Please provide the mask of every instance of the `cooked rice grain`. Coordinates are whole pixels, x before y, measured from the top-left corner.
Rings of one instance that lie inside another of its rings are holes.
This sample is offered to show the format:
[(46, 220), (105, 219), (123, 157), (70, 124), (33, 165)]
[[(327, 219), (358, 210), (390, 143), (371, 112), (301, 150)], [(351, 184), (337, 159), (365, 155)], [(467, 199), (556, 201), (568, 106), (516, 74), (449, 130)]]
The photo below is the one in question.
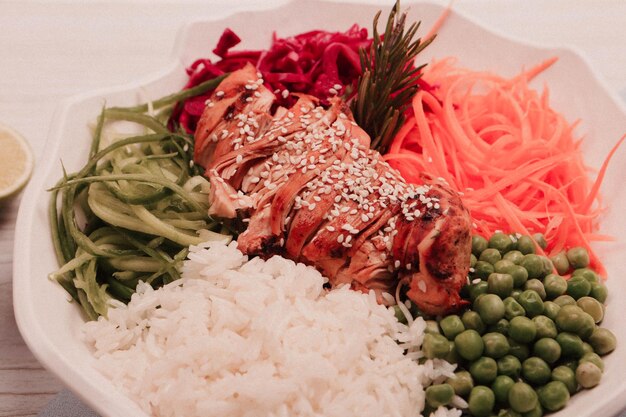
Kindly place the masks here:
[[(109, 309), (108, 318), (85, 324), (83, 334), (85, 342), (94, 349), (97, 368), (140, 405), (149, 414), (156, 416), (230, 416), (328, 416), (346, 417), (351, 416), (417, 416), (424, 407), (424, 387), (451, 374), (455, 367), (444, 361), (427, 361), (423, 366), (405, 356), (397, 341), (417, 352), (422, 341), (425, 324), (422, 319), (415, 320), (410, 328), (398, 322), (391, 310), (378, 304), (373, 293), (365, 294), (344, 287), (329, 292), (322, 287), (326, 279), (315, 269), (278, 257), (248, 260), (236, 248), (236, 243), (212, 242), (192, 248), (183, 268), (183, 279), (156, 290), (142, 283), (128, 305)], [(459, 416), (460, 412), (441, 409), (437, 415)]]

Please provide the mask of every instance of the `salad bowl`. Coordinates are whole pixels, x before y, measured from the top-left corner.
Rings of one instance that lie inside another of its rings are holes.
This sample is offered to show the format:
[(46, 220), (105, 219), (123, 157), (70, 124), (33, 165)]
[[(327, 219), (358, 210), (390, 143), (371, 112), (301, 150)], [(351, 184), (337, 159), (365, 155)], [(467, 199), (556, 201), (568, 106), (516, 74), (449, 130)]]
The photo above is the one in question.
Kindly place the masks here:
[[(235, 13), (217, 20), (190, 22), (178, 35), (171, 65), (137, 82), (75, 96), (64, 102), (55, 115), (44, 153), (48, 158), (37, 170), (23, 197), (16, 228), (14, 274), (14, 301), (17, 324), (28, 346), (41, 363), (103, 417), (148, 416), (141, 408), (94, 368), (92, 355), (80, 337), (80, 329), (85, 320), (78, 306), (70, 302), (63, 288), (46, 277), (58, 267), (49, 233), (47, 191), (63, 173), (63, 166), (70, 172), (82, 166), (88, 154), (90, 145), (90, 125), (100, 112), (102, 105), (129, 106), (181, 90), (187, 79), (185, 68), (198, 58), (208, 56), (225, 28), (230, 28), (244, 40), (237, 48), (258, 49), (269, 46), (273, 31), (282, 37), (314, 29), (345, 30), (355, 23), (371, 30), (372, 18), (381, 6), (372, 3), (297, 1), (275, 8)], [(512, 77), (522, 69), (556, 56), (559, 62), (532, 82), (535, 89), (549, 85), (552, 105), (570, 121), (581, 119), (577, 133), (584, 138), (582, 148), (587, 164), (597, 169), (626, 128), (626, 110), (621, 102), (608, 90), (588, 63), (577, 51), (567, 48), (535, 45), (486, 29), (462, 14), (452, 11), (434, 42), (418, 57), (423, 62), (449, 56), (457, 57), (459, 65)], [(620, 319), (626, 315), (626, 304), (619, 301), (626, 292), (626, 285), (621, 277), (626, 275), (623, 256), (626, 251), (626, 218), (622, 214), (626, 206), (626, 190), (622, 183), (626, 177), (626, 152), (621, 148), (612, 160), (601, 189), (607, 209), (601, 224), (601, 232), (614, 235), (617, 240), (596, 246), (608, 271), (609, 298), (604, 326), (612, 330), (618, 339), (617, 349), (606, 358), (606, 370), (598, 387), (573, 396), (567, 408), (553, 416), (564, 416), (574, 409), (579, 416), (614, 415), (626, 406), (626, 382), (621, 374), (626, 365), (626, 327)], [(420, 2), (409, 5), (409, 20), (421, 20), (424, 34), (445, 9), (437, 4)]]

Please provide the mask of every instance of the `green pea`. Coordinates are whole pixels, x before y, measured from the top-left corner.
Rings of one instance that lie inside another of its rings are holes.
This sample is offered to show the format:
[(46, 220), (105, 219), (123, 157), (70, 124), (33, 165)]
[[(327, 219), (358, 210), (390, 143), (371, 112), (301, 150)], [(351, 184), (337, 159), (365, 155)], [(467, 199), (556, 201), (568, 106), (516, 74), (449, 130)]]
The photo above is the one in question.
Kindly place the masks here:
[(510, 389), (515, 382), (511, 377), (504, 375), (498, 375), (491, 386), (491, 388), (494, 393), (495, 399), (497, 403), (508, 405), (508, 394)]
[(588, 340), (589, 343), (597, 354), (602, 356), (611, 352), (616, 348), (617, 341), (615, 335), (609, 330), (605, 328), (600, 327), (596, 327), (591, 335)]
[(483, 251), (478, 258), (480, 262), (481, 261), (487, 262), (493, 265), (497, 262), (502, 259), (502, 256), (500, 252), (496, 249), (492, 248), (488, 248)]
[(514, 288), (512, 291), (510, 296), (514, 299), (519, 302), (519, 296), (521, 295), (522, 291), (522, 290), (518, 288)]
[(528, 279), (528, 271), (523, 267), (519, 265), (513, 265), (505, 268), (500, 272), (507, 273), (513, 277), (513, 283), (515, 288), (522, 288)]
[(558, 327), (561, 331), (573, 332), (576, 333), (580, 327), (580, 323), (584, 314), (586, 314), (581, 308), (574, 304), (575, 305), (568, 305), (562, 306), (557, 315), (555, 322)]
[(510, 346), (508, 342), (506, 337), (502, 334), (497, 332), (492, 332), (486, 334), (482, 336), (484, 347), (484, 355), (489, 357), (498, 359), (504, 356), (509, 352)]
[(544, 413), (543, 414), (543, 409), (540, 403), (538, 401), (537, 404), (531, 411), (522, 414), (522, 417), (543, 417)]
[(518, 250), (512, 250), (503, 255), (503, 260), (511, 261), (512, 262), (517, 265), (520, 263), (524, 255), (523, 253)]
[(543, 278), (547, 275), (555, 272), (554, 267), (551, 261), (548, 257), (544, 256), (540, 256), (543, 266), (542, 272), (539, 278)]
[(521, 364), (520, 360), (516, 357), (509, 354), (497, 360), (498, 374), (502, 375), (506, 375), (512, 378), (517, 379), (521, 372)]
[(495, 272), (495, 268), (491, 263), (481, 260), (480, 260), (475, 263), (473, 276), (481, 279), (485, 281), (491, 273)]
[(595, 322), (591, 316), (583, 311), (581, 308), (576, 305), (566, 305), (561, 308), (558, 313), (555, 321), (558, 328), (562, 331), (575, 333), (584, 339), (588, 338), (592, 333), (595, 327)]
[(567, 290), (567, 281), (562, 277), (558, 275), (554, 274), (549, 274), (544, 277), (543, 282), (545, 290), (546, 296), (549, 299), (553, 299), (564, 294)]
[(599, 282), (599, 278), (597, 274), (592, 270), (588, 268), (578, 268), (580, 269), (575, 269), (572, 274), (572, 276), (582, 276), (586, 279), (591, 283)]
[(515, 357), (519, 360), (522, 361), (528, 358), (530, 354), (529, 347), (524, 343), (520, 343), (516, 341), (509, 337), (508, 339), (510, 347), (509, 354)]
[(534, 385), (542, 385), (546, 383), (550, 378), (551, 374), (551, 369), (549, 365), (542, 359), (538, 357), (530, 357), (522, 362), (522, 377), (527, 381)]
[(537, 339), (544, 338), (555, 338), (558, 333), (557, 328), (553, 320), (544, 315), (540, 315), (532, 318), (532, 322), (533, 321), (537, 329), (536, 336)]
[(590, 388), (594, 387), (599, 384), (602, 375), (602, 371), (595, 364), (591, 362), (584, 362), (579, 364), (576, 370), (576, 379), (578, 383), (584, 388)]
[(508, 401), (511, 408), (515, 411), (521, 413), (525, 413), (534, 409), (538, 402), (538, 398), (534, 389), (529, 385), (523, 382), (517, 382), (509, 389)]
[(454, 341), (448, 341), (450, 346), (448, 355), (446, 355), (443, 359), (448, 362), (454, 364), (458, 363), (460, 359), (459, 355), (458, 355)]
[(528, 281), (524, 284), (524, 289), (527, 290), (532, 290), (536, 292), (540, 297), (543, 301), (546, 297), (546, 291), (543, 284), (539, 279), (533, 278), (533, 279), (526, 280)]
[(466, 398), (469, 394), (474, 386), (473, 380), (471, 374), (467, 371), (456, 371), (454, 376), (447, 379), (446, 383), (452, 386), (456, 395)]
[(458, 315), (449, 315), (442, 319), (439, 323), (443, 333), (449, 340), (452, 340), (460, 333), (465, 330), (465, 328), (461, 319)]
[(450, 346), (447, 339), (443, 335), (430, 333), (425, 333), (422, 345), (422, 349), (426, 358), (430, 359), (437, 358), (442, 359), (448, 355), (450, 350)]
[(559, 381), (551, 381), (537, 391), (539, 402), (541, 403), (542, 407), (549, 411), (558, 411), (565, 407), (565, 406), (569, 400), (570, 396), (568, 389), (564, 383)]
[(488, 291), (493, 294), (495, 294), (503, 298), (507, 297), (513, 289), (513, 285), (514, 283), (513, 278), (511, 275), (503, 273), (493, 273), (489, 275), (487, 282), (488, 282)]
[(471, 255), (470, 253), (470, 268), (474, 268), (478, 260), (476, 256), (472, 253)]
[(582, 322), (581, 320), (580, 327), (576, 333), (584, 340), (586, 340), (591, 336), (594, 331), (596, 327), (593, 317), (586, 313), (583, 313)]
[(439, 326), (436, 320), (426, 320), (426, 327), (424, 331), (426, 333), (437, 334), (441, 334)]
[(495, 404), (495, 396), (492, 390), (484, 386), (475, 386), (470, 393), (468, 403), (469, 410), (472, 416), (479, 417), (486, 417), (490, 416)]
[(486, 327), (480, 316), (477, 312), (471, 310), (467, 310), (462, 315), (461, 319), (466, 329), (471, 329), (476, 331), (481, 335), (486, 331)]
[(537, 233), (533, 234), (533, 239), (537, 244), (540, 248), (545, 250), (547, 246), (547, 242), (544, 235), (541, 233)]
[(479, 333), (474, 330), (470, 329), (462, 332), (456, 336), (454, 340), (457, 352), (461, 357), (467, 360), (473, 361), (479, 358), (483, 354), (484, 346), (483, 341)]
[(549, 338), (541, 338), (535, 342), (533, 349), (533, 355), (542, 359), (546, 362), (550, 364), (554, 363), (560, 358), (561, 354), (561, 348), (557, 341), (553, 339)]
[(534, 254), (536, 250), (535, 242), (533, 240), (530, 236), (522, 236), (518, 239), (517, 244), (517, 250), (521, 252), (521, 253), (525, 255), (530, 254)]
[(504, 318), (493, 324), (489, 326), (488, 325), (487, 331), (490, 332), (497, 333), (501, 334), (505, 336), (508, 336), (508, 330), (510, 325), (508, 320)]
[(589, 353), (595, 353), (594, 349), (593, 348), (589, 343), (585, 342), (583, 342), (583, 355)]
[(595, 323), (600, 323), (604, 317), (604, 305), (594, 298), (592, 297), (586, 296), (578, 299), (577, 304), (579, 307), (593, 318)]
[(542, 258), (538, 255), (534, 254), (526, 254), (519, 265), (523, 267), (527, 270), (529, 278), (540, 278), (544, 271), (544, 266)]
[(469, 291), (469, 297), (472, 302), (475, 302), (478, 297), (484, 294), (488, 294), (488, 286), (487, 282), (483, 281), (480, 281), (480, 282), (473, 284), (472, 283), (469, 287), (468, 293)]
[(544, 315), (549, 318), (553, 321), (555, 320), (557, 315), (560, 310), (561, 307), (557, 304), (552, 301), (545, 301), (544, 304)]
[(520, 343), (528, 343), (534, 340), (536, 336), (536, 327), (534, 322), (530, 319), (524, 316), (518, 316), (510, 320), (509, 331), (509, 336), (514, 340)]
[(506, 270), (516, 265), (511, 261), (503, 258), (503, 259), (499, 261), (494, 264), (494, 269), (496, 273), (506, 273)]
[(568, 287), (566, 293), (576, 300), (582, 297), (589, 295), (591, 290), (591, 283), (582, 276), (578, 275), (570, 278), (567, 283)]
[(479, 384), (483, 384), (483, 385), (491, 383), (495, 379), (497, 375), (497, 365), (496, 361), (492, 358), (488, 357), (481, 357), (475, 361), (471, 363), (469, 370), (474, 380)]
[(441, 384), (433, 385), (426, 388), (425, 393), (426, 401), (429, 406), (435, 408), (442, 406), (447, 406), (451, 402), (454, 397), (455, 393), (453, 387), (446, 383)]
[(592, 352), (590, 353), (585, 353), (581, 358), (578, 363), (589, 362), (593, 363), (602, 371), (604, 371), (604, 363), (603, 361), (598, 354)]
[(479, 314), (483, 322), (488, 325), (496, 323), (499, 320), (504, 317), (505, 309), (504, 304), (501, 298), (494, 294), (486, 294), (480, 298), (479, 303), (474, 303), (474, 308)]
[(510, 320), (514, 317), (521, 316), (525, 316), (526, 313), (523, 307), (512, 297), (506, 297), (503, 301), (505, 308), (505, 318)]
[(536, 291), (532, 290), (525, 290), (520, 294), (518, 302), (520, 303), (525, 310), (527, 315), (531, 317), (542, 314), (544, 309), (542, 300), (540, 296)]
[(557, 335), (556, 340), (561, 347), (561, 356), (564, 358), (575, 359), (579, 359), (583, 354), (583, 347), (581, 338), (576, 334), (568, 332), (562, 332)]
[(495, 232), (489, 239), (488, 243), (488, 247), (496, 249), (502, 254), (503, 254), (511, 250), (514, 245), (512, 240), (510, 236), (500, 232)]
[(473, 254), (477, 257), (479, 257), (482, 252), (486, 249), (488, 248), (488, 242), (484, 237), (476, 235), (472, 236), (472, 254)]
[(552, 263), (554, 267), (560, 275), (566, 274), (570, 270), (570, 265), (565, 252), (561, 250), (558, 254), (551, 258)]
[(562, 307), (566, 305), (574, 305), (576, 304), (576, 300), (572, 297), (568, 295), (562, 295), (554, 299), (554, 303)]
[(551, 379), (554, 381), (558, 381), (562, 382), (566, 386), (569, 393), (574, 394), (578, 387), (578, 383), (577, 383), (574, 370), (566, 366), (558, 366), (552, 370)]
[(604, 284), (597, 282), (599, 283), (591, 283), (591, 288), (590, 293), (589, 295), (600, 302), (604, 304), (605, 303), (608, 296), (608, 292), (607, 288)]
[(582, 247), (575, 247), (568, 250), (566, 254), (568, 260), (572, 268), (576, 269), (579, 268), (584, 268), (588, 266), (590, 261), (588, 251)]

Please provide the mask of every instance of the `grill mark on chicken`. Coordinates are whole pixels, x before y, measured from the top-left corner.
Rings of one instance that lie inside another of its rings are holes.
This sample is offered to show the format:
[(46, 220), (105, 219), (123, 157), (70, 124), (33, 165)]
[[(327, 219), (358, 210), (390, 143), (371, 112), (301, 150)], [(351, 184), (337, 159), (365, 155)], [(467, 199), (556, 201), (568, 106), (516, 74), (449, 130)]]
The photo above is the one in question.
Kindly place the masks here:
[(440, 314), (458, 308), (462, 303), (459, 293), (467, 278), (471, 245), (469, 215), (458, 196), (445, 185), (424, 176), (424, 185), (410, 185), (375, 152), (369, 149), (370, 137), (354, 123), (346, 103), (336, 98), (328, 109), (320, 108), (315, 98), (302, 95), (291, 109), (279, 108), (270, 114), (275, 97), (264, 85), (253, 66), (248, 66), (224, 79), (207, 104), (196, 133), (195, 161), (204, 167), (211, 184), (210, 214), (226, 218), (241, 217), (249, 226), (238, 238), (239, 249), (246, 254), (267, 257), (278, 254), (315, 266), (326, 275), (333, 286), (347, 284), (361, 291), (375, 290), (380, 302), (384, 301), (383, 292), (393, 293), (399, 282), (409, 283), (408, 296), (427, 314)]

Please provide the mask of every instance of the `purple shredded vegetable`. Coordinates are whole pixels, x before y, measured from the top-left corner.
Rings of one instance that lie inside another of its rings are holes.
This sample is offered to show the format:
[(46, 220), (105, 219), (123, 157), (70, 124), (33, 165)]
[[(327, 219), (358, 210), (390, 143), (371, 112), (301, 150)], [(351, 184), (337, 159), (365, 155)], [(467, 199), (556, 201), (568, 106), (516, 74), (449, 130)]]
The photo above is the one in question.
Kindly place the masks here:
[[(344, 32), (311, 31), (287, 38), (278, 38), (275, 33), (269, 50), (251, 50), (235, 51), (231, 49), (240, 43), (241, 39), (230, 29), (224, 30), (213, 52), (220, 59), (213, 61), (207, 58), (197, 59), (187, 70), (189, 80), (184, 89), (190, 88), (224, 73), (242, 68), (249, 62), (256, 66), (263, 76), (267, 88), (276, 93), (279, 105), (290, 106), (295, 100), (291, 93), (305, 93), (319, 98), (322, 104), (328, 104), (328, 99), (336, 95), (343, 95), (348, 87), (355, 87), (361, 71), (359, 50), (370, 46), (371, 40), (366, 29), (355, 24)], [(183, 105), (176, 108), (170, 120), (170, 126), (179, 125), (192, 134), (205, 107), (205, 101), (210, 97), (212, 90), (205, 94), (188, 99)]]

